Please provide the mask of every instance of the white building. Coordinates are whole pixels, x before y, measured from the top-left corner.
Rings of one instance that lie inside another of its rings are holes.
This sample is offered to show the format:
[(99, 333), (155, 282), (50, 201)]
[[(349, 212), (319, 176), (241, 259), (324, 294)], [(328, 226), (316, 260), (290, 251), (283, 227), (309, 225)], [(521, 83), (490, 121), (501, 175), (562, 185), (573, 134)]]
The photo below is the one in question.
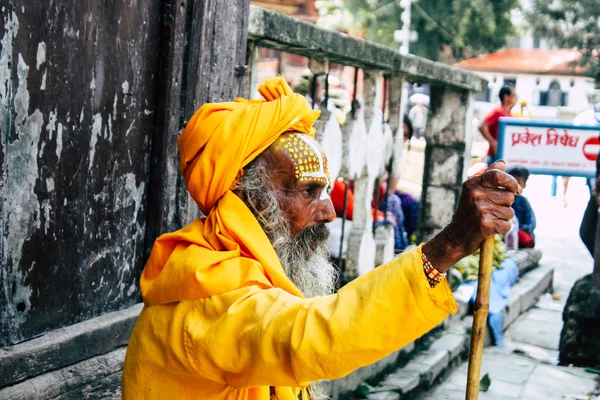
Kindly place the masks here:
[(503, 84), (510, 84), (515, 87), (518, 98), (527, 102), (537, 119), (570, 119), (578, 113), (590, 108), (589, 97), (594, 91), (595, 87), (594, 80), (584, 75), (584, 68), (573, 64), (580, 56), (577, 51), (561, 49), (518, 49), (512, 48), (458, 62), (455, 66), (467, 69), (477, 73), (489, 81), (489, 86), (487, 91), (478, 95), (477, 104), (479, 115), (485, 115), (495, 104), (499, 103), (498, 94)]

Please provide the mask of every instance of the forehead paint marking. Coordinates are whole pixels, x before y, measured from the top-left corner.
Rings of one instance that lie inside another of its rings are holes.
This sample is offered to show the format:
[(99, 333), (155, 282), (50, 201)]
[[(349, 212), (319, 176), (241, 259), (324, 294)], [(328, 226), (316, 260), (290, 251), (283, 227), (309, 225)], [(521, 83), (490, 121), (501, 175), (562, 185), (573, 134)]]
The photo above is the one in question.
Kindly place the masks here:
[[(315, 163), (318, 161), (319, 166), (318, 168), (318, 172), (311, 173), (311, 175), (303, 175), (306, 176), (324, 178), (329, 179), (325, 172), (323, 158), (320, 150), (317, 145), (307, 138), (303, 136), (297, 136), (312, 150), (313, 156), (309, 158), (310, 161)], [(304, 150), (304, 155), (309, 156), (308, 151)]]
[(321, 200), (329, 199), (329, 196), (327, 192), (331, 184), (329, 174), (326, 168), (322, 153), (320, 149), (314, 141), (304, 136), (297, 136), (311, 148), (314, 155), (310, 160), (314, 163), (318, 163), (319, 167), (318, 171), (314, 172), (304, 172), (300, 174), (301, 177), (321, 179), (325, 179), (325, 188), (322, 192), (321, 196)]
[(331, 200), (327, 190), (323, 190), (321, 193), (320, 198), (320, 200)]
[(294, 162), (294, 173), (296, 178), (300, 181), (306, 181), (312, 179), (322, 181), (326, 187), (330, 187), (330, 180), (325, 159), (317, 143), (309, 138), (302, 135), (290, 135), (292, 136), (282, 138), (279, 145), (287, 152)]

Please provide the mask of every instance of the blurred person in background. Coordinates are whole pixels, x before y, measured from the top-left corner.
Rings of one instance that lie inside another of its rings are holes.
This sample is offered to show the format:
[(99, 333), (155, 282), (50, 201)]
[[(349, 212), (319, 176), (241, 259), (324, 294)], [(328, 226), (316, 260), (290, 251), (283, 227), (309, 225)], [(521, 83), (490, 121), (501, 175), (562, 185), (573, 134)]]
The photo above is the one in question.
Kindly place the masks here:
[[(535, 240), (534, 231), (536, 227), (536, 219), (535, 214), (528, 200), (527, 200), (522, 194), (515, 197), (515, 200), (512, 206), (518, 221), (519, 228), (518, 237), (519, 248), (533, 248), (535, 245)], [(514, 177), (524, 190), (530, 173), (526, 168), (520, 167), (514, 167), (507, 172)]]
[(499, 97), (501, 104), (496, 107), (487, 115), (482, 123), (479, 127), (479, 130), (483, 136), (489, 143), (488, 158), (488, 163), (492, 162), (497, 158), (499, 118), (504, 117), (511, 117), (511, 110), (516, 102), (516, 95), (514, 87), (510, 86), (503, 86), (499, 93)]
[(414, 134), (416, 138), (420, 138), (424, 136), (424, 134), (426, 127), (428, 112), (429, 111), (424, 102), (420, 101), (410, 109), (408, 117), (412, 124), (414, 130)]
[(407, 142), (410, 147), (410, 141), (412, 138), (414, 134), (414, 129), (411, 120), (408, 115), (404, 115), (403, 122), (403, 133), (404, 141)]

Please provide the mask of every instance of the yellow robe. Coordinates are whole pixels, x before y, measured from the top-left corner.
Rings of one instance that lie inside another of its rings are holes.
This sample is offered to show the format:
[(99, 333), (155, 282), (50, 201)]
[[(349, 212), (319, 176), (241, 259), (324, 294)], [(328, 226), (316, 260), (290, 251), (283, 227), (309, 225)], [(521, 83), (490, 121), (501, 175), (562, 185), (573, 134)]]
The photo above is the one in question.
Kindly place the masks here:
[[(198, 233), (213, 224), (210, 217), (205, 220), (197, 220), (185, 229), (161, 237), (155, 245), (152, 255), (172, 251), (167, 260), (178, 260), (167, 264), (159, 275), (165, 278), (166, 289), (156, 290), (160, 283), (156, 278), (150, 296), (144, 296), (146, 304), (136, 324), (128, 347), (123, 374), (123, 399), (270, 399), (270, 386), (274, 386), (276, 398), (282, 400), (296, 400), (300, 389), (315, 380), (341, 378), (357, 368), (375, 362), (416, 339), (440, 323), (448, 314), (456, 311), (456, 305), (446, 280), (432, 290), (424, 274), (419, 247), (372, 271), (351, 282), (334, 295), (304, 300), (290, 281), (284, 278), (281, 285), (274, 285), (266, 279), (264, 266), (257, 260), (244, 257), (232, 257), (195, 274), (206, 278), (196, 282), (184, 272), (196, 257), (204, 258), (209, 255), (199, 244), (181, 245), (198, 239)], [(223, 216), (221, 222), (227, 225), (229, 218), (234, 218), (257, 243), (265, 243), (266, 237), (246, 207), (239, 207), (239, 214)], [(197, 298), (212, 287), (203, 288), (202, 282), (210, 281), (210, 273), (217, 273), (223, 287), (216, 288), (221, 294)], [(223, 208), (243, 204), (234, 194), (228, 194), (221, 200)], [(188, 299), (168, 303), (169, 295)], [(273, 256), (265, 244), (265, 262)], [(182, 291), (168, 289), (187, 282)], [(227, 232), (227, 236), (233, 237), (237, 232)]]
[(293, 93), (282, 78), (275, 78), (258, 88), (266, 101), (244, 101), (204, 105), (194, 115), (179, 138), (180, 167), (190, 193), (207, 217), (195, 221), (181, 230), (163, 235), (156, 241), (140, 281), (140, 289), (145, 305), (130, 339), (123, 371), (123, 398), (128, 399), (270, 399), (273, 386), (275, 399), (296, 400), (299, 393), (310, 381), (342, 377), (357, 368), (374, 362), (417, 338), (441, 322), (456, 306), (446, 282), (431, 290), (425, 277), (418, 248), (350, 283), (335, 295), (307, 300), (287, 277), (266, 235), (248, 208), (231, 190), (244, 167), (285, 132), (294, 131), (314, 135), (313, 123), (318, 116), (302, 96)]

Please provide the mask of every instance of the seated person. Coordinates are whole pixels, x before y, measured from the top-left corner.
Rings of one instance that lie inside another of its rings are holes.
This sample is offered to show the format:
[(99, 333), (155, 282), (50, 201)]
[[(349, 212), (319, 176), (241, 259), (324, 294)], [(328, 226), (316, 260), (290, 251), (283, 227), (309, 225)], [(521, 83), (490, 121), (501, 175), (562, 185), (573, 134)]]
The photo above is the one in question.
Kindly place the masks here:
[[(519, 230), (518, 234), (519, 248), (533, 248), (535, 245), (535, 240), (534, 231), (536, 227), (536, 219), (532, 208), (528, 200), (523, 195), (515, 196), (515, 200), (512, 206), (519, 223)], [(529, 176), (529, 172), (526, 168), (520, 167), (515, 167), (509, 170), (509, 174), (515, 178), (524, 190)]]
[[(390, 188), (396, 196), (400, 198), (402, 209), (404, 216), (404, 230), (409, 239), (410, 244), (416, 243), (416, 234), (420, 205), (420, 199), (410, 194), (397, 189), (399, 178), (393, 176), (390, 184)], [(407, 115), (404, 115), (403, 126), (404, 140), (409, 151), (414, 131), (411, 121)]]
[(402, 209), (404, 214), (404, 228), (407, 235), (411, 244), (416, 243), (416, 233), (418, 221), (420, 205), (420, 199), (408, 193), (397, 190), (393, 193), (400, 199), (402, 205)]
[[(387, 171), (382, 178), (378, 189), (380, 194), (377, 197), (379, 200), (378, 208), (373, 213), (374, 228), (385, 225), (392, 225), (394, 229), (394, 248), (396, 252), (401, 252), (408, 247), (409, 243), (408, 236), (405, 227), (406, 222), (401, 198), (395, 194), (395, 189), (399, 178), (393, 177), (388, 181)], [(386, 187), (389, 182), (389, 187), (386, 194)], [(374, 197), (373, 204), (376, 202)]]

